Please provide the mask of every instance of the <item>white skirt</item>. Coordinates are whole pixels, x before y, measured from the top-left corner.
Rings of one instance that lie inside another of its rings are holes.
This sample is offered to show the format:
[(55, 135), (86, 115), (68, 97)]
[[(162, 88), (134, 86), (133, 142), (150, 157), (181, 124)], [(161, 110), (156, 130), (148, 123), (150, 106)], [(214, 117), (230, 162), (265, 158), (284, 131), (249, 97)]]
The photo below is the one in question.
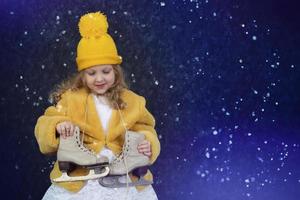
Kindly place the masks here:
[[(146, 187), (141, 191), (137, 191), (136, 187), (120, 188), (110, 188), (104, 187), (99, 184), (97, 180), (89, 180), (85, 186), (78, 192), (76, 193), (71, 192), (63, 188), (53, 184), (49, 187), (44, 196), (42, 200), (158, 200), (157, 196), (152, 186), (151, 185)], [(105, 148), (98, 154), (108, 157), (111, 162), (115, 157), (111, 150)], [(126, 174), (123, 178), (126, 180)]]
[(137, 191), (135, 187), (121, 188), (110, 188), (104, 187), (99, 184), (97, 180), (89, 180), (87, 184), (77, 193), (70, 192), (63, 188), (53, 184), (49, 187), (42, 200), (156, 200), (158, 199), (154, 190), (151, 185), (146, 187), (143, 191)]

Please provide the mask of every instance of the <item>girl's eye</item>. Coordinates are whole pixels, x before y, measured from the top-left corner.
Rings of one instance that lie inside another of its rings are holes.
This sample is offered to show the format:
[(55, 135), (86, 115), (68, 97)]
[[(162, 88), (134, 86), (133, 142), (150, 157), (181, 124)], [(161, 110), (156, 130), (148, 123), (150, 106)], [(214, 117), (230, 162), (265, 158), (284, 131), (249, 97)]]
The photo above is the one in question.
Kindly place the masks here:
[(102, 72), (105, 74), (109, 74), (111, 70), (106, 70)]
[(89, 76), (90, 75), (91, 76), (95, 74), (95, 72), (87, 72)]

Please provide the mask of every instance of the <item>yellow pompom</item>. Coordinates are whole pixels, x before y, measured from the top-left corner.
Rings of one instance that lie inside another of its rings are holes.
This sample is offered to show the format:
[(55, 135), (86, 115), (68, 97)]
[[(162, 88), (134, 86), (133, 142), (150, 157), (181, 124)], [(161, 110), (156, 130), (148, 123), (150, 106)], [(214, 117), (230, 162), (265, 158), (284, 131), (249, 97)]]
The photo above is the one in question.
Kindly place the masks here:
[(78, 25), (79, 27), (79, 31), (82, 37), (86, 38), (95, 37), (100, 37), (106, 33), (107, 33), (108, 25), (107, 19), (106, 16), (99, 12), (94, 12), (96, 13), (90, 13), (86, 14), (81, 17)]

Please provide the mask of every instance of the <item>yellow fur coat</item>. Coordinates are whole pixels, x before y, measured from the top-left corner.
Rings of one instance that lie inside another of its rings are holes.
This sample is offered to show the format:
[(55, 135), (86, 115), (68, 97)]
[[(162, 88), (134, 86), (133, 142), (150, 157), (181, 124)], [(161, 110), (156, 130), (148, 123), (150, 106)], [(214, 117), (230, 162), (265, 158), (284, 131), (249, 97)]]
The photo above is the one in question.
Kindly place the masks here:
[[(107, 133), (104, 133), (100, 123), (92, 95), (89, 94), (87, 90), (83, 88), (75, 91), (68, 91), (63, 94), (61, 99), (56, 106), (51, 106), (47, 108), (44, 114), (39, 118), (35, 127), (35, 136), (39, 145), (40, 151), (44, 154), (49, 154), (56, 153), (59, 142), (59, 138), (56, 134), (56, 125), (61, 122), (66, 121), (70, 121), (80, 127), (81, 130), (85, 130), (84, 145), (98, 153), (105, 146), (113, 151), (116, 155), (121, 152), (124, 141), (124, 135), (125, 131), (118, 110), (113, 110), (109, 123)], [(150, 160), (152, 164), (157, 158), (160, 152), (160, 143), (158, 139), (157, 134), (154, 128), (155, 124), (155, 120), (146, 108), (145, 105), (146, 103), (144, 98), (129, 90), (125, 89), (122, 93), (121, 98), (127, 103), (127, 107), (121, 111), (127, 129), (145, 134), (147, 140), (151, 142), (152, 154)], [(85, 182), (82, 181), (59, 183), (57, 184), (70, 191), (75, 192), (79, 191), (84, 186)], [(51, 179), (59, 177), (61, 173), (56, 162), (50, 175)], [(72, 176), (87, 174), (87, 170), (83, 168), (77, 168), (69, 174)], [(145, 177), (146, 179), (151, 180), (153, 176), (149, 170)], [(85, 112), (87, 112), (87, 115), (85, 119)], [(133, 180), (135, 178), (131, 176)]]

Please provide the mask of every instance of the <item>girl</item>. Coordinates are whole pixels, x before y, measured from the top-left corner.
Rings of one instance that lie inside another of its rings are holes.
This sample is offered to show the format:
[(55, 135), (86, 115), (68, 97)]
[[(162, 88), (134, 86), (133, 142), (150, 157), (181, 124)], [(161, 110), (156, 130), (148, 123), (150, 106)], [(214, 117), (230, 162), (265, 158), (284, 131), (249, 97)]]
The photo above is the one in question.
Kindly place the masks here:
[[(117, 154), (121, 152), (124, 141), (125, 128), (145, 135), (145, 140), (138, 144), (138, 152), (148, 157), (152, 165), (160, 153), (160, 144), (154, 127), (156, 122), (145, 106), (145, 99), (126, 88), (124, 77), (120, 66), (122, 59), (118, 54), (114, 41), (107, 32), (108, 24), (105, 16), (99, 12), (87, 14), (81, 17), (79, 24), (79, 31), (82, 37), (77, 48), (77, 56), (76, 60), (79, 73), (72, 78), (62, 83), (50, 96), (56, 104), (55, 106), (50, 106), (38, 120), (35, 129), (35, 135), (41, 152), (45, 154), (55, 153), (58, 148), (60, 138), (67, 138), (73, 136), (75, 125), (84, 131), (84, 146), (102, 156), (108, 157), (110, 161), (114, 160)], [(107, 188), (100, 185), (97, 180), (53, 183), (47, 191), (43, 198), (44, 200), (69, 199), (105, 199), (109, 200), (126, 198), (131, 199), (148, 199), (146, 200), (158, 199), (151, 185), (145, 187), (113, 188)], [(61, 172), (56, 161), (50, 176), (52, 180), (60, 176)], [(86, 174), (87, 170), (81, 167), (78, 167), (69, 174), (72, 176), (81, 176)], [(152, 180), (152, 176), (149, 170), (145, 176), (145, 180)]]

